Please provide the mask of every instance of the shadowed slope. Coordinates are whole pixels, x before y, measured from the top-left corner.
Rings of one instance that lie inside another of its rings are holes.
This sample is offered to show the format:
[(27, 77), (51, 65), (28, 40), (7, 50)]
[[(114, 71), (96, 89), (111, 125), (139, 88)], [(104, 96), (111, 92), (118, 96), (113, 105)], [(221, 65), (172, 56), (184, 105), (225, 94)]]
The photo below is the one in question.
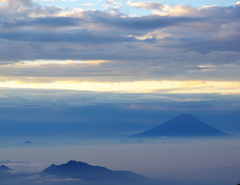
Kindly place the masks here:
[(204, 123), (196, 118), (190, 114), (180, 114), (172, 119), (154, 128), (139, 134), (132, 136), (135, 137), (156, 137), (161, 136), (180, 137), (213, 137), (230, 136), (230, 135), (220, 131)]

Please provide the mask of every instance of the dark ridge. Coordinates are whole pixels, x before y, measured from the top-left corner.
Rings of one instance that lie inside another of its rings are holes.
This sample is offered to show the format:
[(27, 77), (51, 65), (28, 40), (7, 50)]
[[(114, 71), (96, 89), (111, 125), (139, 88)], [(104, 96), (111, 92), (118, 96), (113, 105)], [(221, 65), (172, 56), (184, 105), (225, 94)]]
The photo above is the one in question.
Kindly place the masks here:
[(221, 137), (232, 136), (228, 134), (220, 131), (204, 123), (190, 114), (181, 114), (164, 123), (154, 128), (149, 130), (142, 133), (131, 136), (132, 137), (161, 137), (165, 136), (172, 137)]
[(147, 179), (146, 177), (139, 175), (129, 171), (113, 171), (104, 167), (98, 166), (93, 166), (88, 164), (84, 162), (79, 161), (79, 162), (71, 160), (68, 163), (59, 165), (52, 164), (51, 166), (43, 170), (40, 174), (45, 176), (48, 175), (52, 175), (56, 176), (60, 178), (75, 178), (87, 181), (107, 181), (126, 182), (135, 182), (146, 181)]

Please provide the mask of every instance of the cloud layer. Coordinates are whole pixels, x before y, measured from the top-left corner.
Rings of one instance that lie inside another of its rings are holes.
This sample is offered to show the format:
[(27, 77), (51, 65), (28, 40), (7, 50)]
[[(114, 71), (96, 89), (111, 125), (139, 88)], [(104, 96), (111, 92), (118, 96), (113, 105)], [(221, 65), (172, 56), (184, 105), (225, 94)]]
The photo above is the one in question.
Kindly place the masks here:
[[(213, 89), (207, 92), (227, 93), (221, 89), (228, 88), (230, 93), (238, 93), (239, 83), (239, 77), (238, 73), (240, 61), (239, 32), (240, 3), (230, 6), (223, 7), (216, 5), (198, 8), (188, 5), (168, 5), (161, 2), (135, 2), (129, 1), (124, 4), (114, 1), (107, 1), (103, 10), (84, 10), (80, 8), (68, 8), (53, 6), (41, 6), (37, 1), (25, 0), (4, 0), (0, 6), (0, 67), (0, 87), (7, 87), (42, 88), (40, 84), (48, 88), (52, 86), (56, 90), (60, 85), (64, 89), (77, 89), (69, 87), (75, 84), (78, 90), (85, 90), (102, 91), (100, 87), (95, 89), (82, 87), (82, 83), (92, 83), (92, 86), (98, 87), (104, 82), (108, 91), (136, 91), (151, 91), (163, 90), (159, 84), (166, 80), (174, 88), (174, 83), (181, 81), (193, 81), (193, 83), (201, 83), (207, 85), (199, 91), (204, 92), (209, 87), (207, 84), (211, 83)], [(151, 10), (149, 14), (141, 16), (121, 12), (121, 6)], [(149, 84), (158, 88), (141, 88), (141, 84)], [(189, 87), (184, 90), (189, 92)], [(137, 89), (127, 88), (131, 86)]]
[[(240, 3), (227, 7), (212, 6), (197, 8), (185, 5), (169, 6), (162, 3), (152, 2), (132, 3), (128, 1), (127, 5), (141, 8), (145, 8), (155, 10), (153, 13), (145, 16), (134, 16), (118, 12), (93, 10), (67, 9), (51, 6), (43, 7), (36, 3), (29, 0), (25, 1), (21, 0), (13, 1), (9, 0), (1, 6), (1, 22), (0, 26), (1, 50), (1, 60), (6, 61), (50, 59), (61, 59), (63, 50), (65, 59), (83, 60), (92, 59), (120, 59), (125, 61), (130, 59), (142, 60), (141, 51), (145, 50), (145, 59), (162, 61), (160, 56), (165, 53), (165, 48), (169, 54), (190, 51), (195, 51), (198, 53), (209, 53), (218, 51), (229, 52), (239, 52), (239, 32), (238, 32), (240, 12)], [(236, 63), (236, 60), (232, 60), (225, 63)], [(12, 46), (15, 52), (14, 56), (11, 55), (12, 51)], [(23, 54), (21, 51), (23, 48), (27, 50)], [(114, 4), (112, 0), (108, 4)]]

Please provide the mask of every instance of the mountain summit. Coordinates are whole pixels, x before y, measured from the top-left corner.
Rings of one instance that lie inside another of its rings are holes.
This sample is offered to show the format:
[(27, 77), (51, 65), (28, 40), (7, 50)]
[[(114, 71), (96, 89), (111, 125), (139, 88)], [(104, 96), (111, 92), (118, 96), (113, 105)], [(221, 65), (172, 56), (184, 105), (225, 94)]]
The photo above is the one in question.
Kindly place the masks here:
[(204, 123), (190, 114), (181, 114), (164, 123), (154, 128), (139, 134), (131, 136), (134, 137), (161, 137), (165, 136), (174, 137), (213, 137), (230, 136), (230, 135), (220, 131)]

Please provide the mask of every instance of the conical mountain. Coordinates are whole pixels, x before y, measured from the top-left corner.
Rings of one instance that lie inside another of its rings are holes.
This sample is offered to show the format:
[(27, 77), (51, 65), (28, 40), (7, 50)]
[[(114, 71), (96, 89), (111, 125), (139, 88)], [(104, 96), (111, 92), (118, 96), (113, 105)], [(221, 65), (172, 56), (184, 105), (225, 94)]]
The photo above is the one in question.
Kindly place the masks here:
[(174, 137), (213, 137), (230, 136), (230, 135), (220, 131), (204, 123), (190, 114), (181, 114), (164, 123), (154, 128), (139, 134), (132, 136), (135, 137), (161, 137), (165, 136)]

